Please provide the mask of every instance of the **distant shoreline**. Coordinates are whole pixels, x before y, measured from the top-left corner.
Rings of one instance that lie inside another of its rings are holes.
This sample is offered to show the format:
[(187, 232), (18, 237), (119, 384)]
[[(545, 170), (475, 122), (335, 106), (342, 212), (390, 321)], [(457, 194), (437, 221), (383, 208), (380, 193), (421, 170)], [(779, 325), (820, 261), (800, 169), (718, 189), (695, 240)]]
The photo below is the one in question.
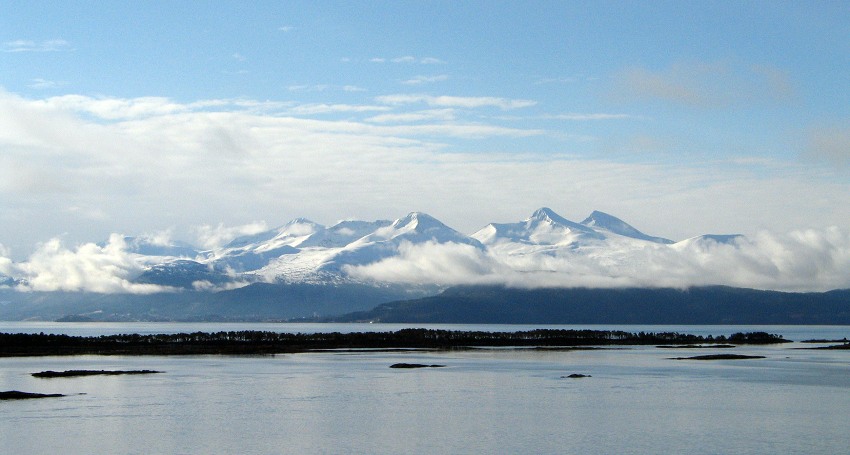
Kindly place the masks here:
[(290, 353), (347, 349), (423, 349), (442, 350), (481, 347), (574, 347), (647, 345), (754, 344), (772, 344), (789, 342), (780, 336), (762, 332), (736, 333), (729, 336), (704, 336), (669, 332), (658, 333), (593, 330), (570, 330), (544, 329), (516, 332), (494, 332), (417, 329), (403, 329), (394, 332), (319, 333), (303, 334), (251, 331), (205, 333), (205, 332), (148, 335), (130, 334), (88, 337), (50, 334), (16, 334), (0, 333), (0, 357), (35, 356), (108, 355), (237, 355)]

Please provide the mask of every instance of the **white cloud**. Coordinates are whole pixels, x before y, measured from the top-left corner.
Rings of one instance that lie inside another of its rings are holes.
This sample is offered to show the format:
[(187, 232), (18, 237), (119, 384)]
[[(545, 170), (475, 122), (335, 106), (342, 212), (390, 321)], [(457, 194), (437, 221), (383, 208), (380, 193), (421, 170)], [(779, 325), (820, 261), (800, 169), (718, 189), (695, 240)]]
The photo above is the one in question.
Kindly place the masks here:
[(420, 64), (424, 65), (443, 64), (446, 62), (437, 58), (431, 57), (418, 58), (410, 55), (405, 55), (392, 58), (378, 57), (369, 58), (369, 62), (376, 63), (384, 63), (389, 62), (399, 64)]
[(308, 115), (332, 113), (353, 112), (365, 112), (386, 111), (390, 109), (386, 106), (357, 105), (343, 104), (306, 104), (293, 107), (287, 111), (290, 113), (296, 115)]
[[(570, 147), (547, 153), (530, 153), (537, 139), (551, 132), (459, 119), (467, 106), (510, 104), (512, 100), (469, 98), (449, 100), (444, 107), (437, 98), (396, 99), (407, 104), (383, 104), (389, 111), (342, 112), (343, 118), (311, 118), (291, 112), (292, 103), (245, 100), (205, 100), (184, 104), (163, 98), (116, 99), (73, 96), (33, 100), (0, 91), (0, 224), (4, 227), (1, 241), (19, 255), (31, 252), (33, 244), (66, 232), (68, 241), (79, 243), (101, 238), (114, 231), (140, 233), (175, 226), (176, 238), (187, 239), (190, 225), (242, 225), (246, 220), (265, 219), (278, 224), (302, 215), (320, 222), (341, 218), (378, 219), (413, 210), (426, 211), (464, 232), (472, 232), (490, 221), (523, 219), (530, 207), (562, 205), (568, 217), (582, 218), (595, 208), (615, 214), (656, 235), (679, 239), (707, 232), (753, 232), (761, 227), (776, 231), (832, 225), (850, 226), (850, 213), (840, 209), (850, 191), (850, 182), (836, 178), (831, 169), (781, 160), (744, 166), (736, 162), (683, 163), (679, 161), (621, 162), (605, 158), (585, 159)], [(487, 139), (483, 147), (465, 141)]]
[(419, 75), (407, 80), (402, 81), (401, 83), (407, 85), (419, 85), (431, 83), (445, 81), (449, 79), (448, 75), (433, 75), (429, 76), (423, 75)]
[(105, 246), (87, 243), (72, 249), (67, 249), (57, 237), (45, 243), (24, 263), (14, 264), (13, 276), (24, 279), (26, 283), (19, 287), (24, 290), (39, 291), (82, 291), (100, 293), (135, 293), (144, 294), (167, 291), (170, 289), (154, 285), (131, 283), (132, 278), (142, 272), (142, 266), (134, 260), (133, 256), (126, 252), (126, 245), (121, 235), (113, 234)]
[(325, 84), (315, 84), (313, 85), (292, 85), (287, 87), (287, 90), (291, 91), (295, 91), (322, 92), (332, 87)]
[(251, 235), (263, 232), (269, 229), (266, 223), (261, 221), (238, 226), (225, 226), (222, 222), (216, 226), (202, 225), (195, 228), (196, 239), (198, 244), (208, 249), (212, 249), (224, 246), (235, 238), (246, 235)]
[(349, 267), (345, 270), (353, 277), (394, 283), (455, 285), (464, 284), (497, 284), (521, 287), (682, 287), (716, 285), (795, 291), (823, 291), (850, 287), (850, 232), (833, 227), (820, 230), (793, 231), (787, 234), (778, 234), (762, 231), (752, 240), (743, 239), (733, 244), (723, 244), (712, 242), (684, 242), (673, 245), (648, 244), (641, 247), (631, 246), (623, 250), (606, 250), (594, 251), (593, 247), (540, 251), (535, 254), (500, 253), (496, 250), (486, 252), (468, 245), (427, 243), (418, 245), (401, 244), (398, 256), (363, 266)]
[(11, 258), (10, 259), (11, 254), (9, 250), (2, 244), (0, 244), (0, 275), (10, 276), (14, 273), (13, 268), (13, 262)]
[(290, 25), (287, 25), (279, 27), (278, 26), (278, 30), (284, 32), (290, 32), (296, 30), (296, 27)]
[(365, 120), (378, 123), (405, 123), (436, 120), (443, 121), (450, 121), (455, 119), (455, 109), (433, 109), (401, 113), (396, 113), (382, 114), (370, 117)]
[(4, 52), (16, 53), (19, 52), (53, 52), (70, 50), (70, 43), (62, 39), (54, 39), (37, 42), (28, 40), (17, 40), (4, 42), (0, 48)]
[(376, 126), (376, 131), (381, 130), (387, 133), (400, 136), (438, 136), (464, 138), (521, 137), (525, 137), (540, 136), (546, 133), (544, 130), (534, 129), (525, 129), (475, 124), (420, 124), (416, 125)]
[(537, 104), (536, 101), (517, 99), (512, 99), (493, 97), (469, 97), (447, 96), (435, 96), (420, 94), (398, 94), (394, 95), (379, 96), (375, 99), (379, 102), (392, 105), (398, 105), (424, 103), (432, 106), (470, 108), (491, 107), (496, 107), (503, 110), (508, 110), (533, 106)]
[(130, 99), (109, 98), (105, 97), (99, 98), (77, 95), (65, 95), (47, 99), (45, 103), (56, 108), (88, 113), (103, 119), (111, 120), (137, 118), (151, 116), (171, 114), (191, 110), (188, 106), (173, 102), (163, 97), (146, 97)]
[(544, 116), (543, 118), (557, 120), (580, 121), (605, 120), (635, 119), (640, 117), (628, 114), (595, 113), (567, 113), (565, 114), (557, 114)]
[(294, 92), (321, 92), (337, 90), (347, 92), (361, 92), (366, 91), (366, 89), (355, 85), (346, 85), (340, 86), (325, 84), (318, 84), (308, 85), (292, 85), (287, 87), (287, 90)]
[(59, 81), (53, 81), (40, 78), (35, 78), (37, 79), (32, 79), (28, 87), (35, 89), (52, 89), (67, 85), (67, 82)]
[(504, 272), (503, 267), (484, 252), (470, 245), (454, 243), (444, 243), (428, 242), (421, 244), (414, 244), (404, 241), (399, 247), (399, 256), (362, 266), (346, 266), (345, 271), (354, 278), (396, 283), (429, 284), (452, 285), (488, 282), (496, 272)]

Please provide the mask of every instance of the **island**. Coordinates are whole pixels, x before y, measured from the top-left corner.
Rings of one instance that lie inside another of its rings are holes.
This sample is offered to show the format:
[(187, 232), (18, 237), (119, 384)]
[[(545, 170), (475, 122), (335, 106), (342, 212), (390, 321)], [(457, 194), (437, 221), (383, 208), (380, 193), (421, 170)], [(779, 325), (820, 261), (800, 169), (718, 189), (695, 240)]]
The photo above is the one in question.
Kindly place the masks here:
[(60, 378), (85, 376), (106, 375), (133, 375), (154, 374), (161, 373), (160, 371), (148, 370), (76, 370), (68, 370), (59, 372), (50, 370), (30, 374), (34, 377), (41, 378)]
[(727, 354), (713, 354), (711, 355), (703, 355), (688, 357), (681, 357), (671, 358), (671, 360), (730, 360), (753, 359), (760, 359), (767, 358), (764, 356), (749, 355)]
[(148, 335), (128, 334), (101, 336), (74, 336), (55, 334), (14, 334), (0, 333), (0, 357), (25, 356), (102, 355), (194, 355), (227, 354), (231, 355), (292, 353), (328, 350), (352, 350), (369, 349), (390, 350), (402, 348), (434, 350), (471, 349), (482, 347), (571, 347), (649, 345), (726, 344), (772, 344), (789, 342), (780, 336), (762, 332), (736, 333), (729, 336), (703, 336), (667, 332), (663, 333), (592, 330), (542, 329), (514, 332), (457, 331), (411, 328), (393, 332), (317, 333), (283, 333), (263, 331), (236, 331), (209, 333), (204, 332)]
[(17, 391), (12, 391), (0, 391), (0, 400), (8, 400), (31, 399), (46, 398), (61, 397), (66, 396), (62, 394), (51, 394), (33, 393)]

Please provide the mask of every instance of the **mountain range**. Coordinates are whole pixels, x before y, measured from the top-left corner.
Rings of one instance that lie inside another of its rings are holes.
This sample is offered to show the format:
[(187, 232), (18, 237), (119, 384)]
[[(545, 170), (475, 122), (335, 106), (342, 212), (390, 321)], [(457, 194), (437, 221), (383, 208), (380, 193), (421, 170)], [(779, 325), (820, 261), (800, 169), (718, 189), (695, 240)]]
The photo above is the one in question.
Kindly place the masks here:
[[(614, 216), (595, 211), (581, 223), (569, 221), (548, 208), (540, 208), (522, 222), (504, 224), (492, 223), (469, 236), (462, 234), (425, 213), (414, 212), (394, 221), (343, 221), (328, 227), (303, 218), (293, 220), (282, 226), (259, 233), (235, 238), (221, 248), (203, 250), (184, 243), (156, 243), (143, 237), (125, 237), (128, 252), (133, 253), (138, 262), (145, 265), (142, 273), (132, 279), (136, 283), (159, 285), (167, 290), (182, 289), (206, 289), (219, 290), (254, 283), (291, 283), (330, 284), (351, 283), (380, 285), (383, 280), (370, 278), (367, 274), (352, 274), (353, 270), (398, 257), (413, 246), (462, 245), (501, 262), (510, 263), (511, 257), (541, 254), (551, 255), (555, 252), (606, 251), (615, 255), (627, 250), (644, 248), (645, 244), (674, 245), (672, 240), (647, 235)], [(444, 283), (417, 282), (408, 284), (439, 286)], [(719, 236), (703, 236), (710, 241)]]
[[(501, 261), (517, 255), (551, 254), (555, 251), (605, 250), (615, 254), (624, 250), (645, 248), (645, 244), (674, 245), (672, 240), (647, 235), (614, 216), (595, 211), (581, 223), (569, 221), (548, 208), (540, 208), (524, 221), (506, 224), (492, 223), (468, 237), (425, 213), (414, 212), (394, 221), (344, 221), (328, 227), (300, 217), (280, 227), (256, 234), (236, 238), (221, 248), (205, 251), (188, 249), (186, 244), (152, 245), (139, 238), (126, 239), (138, 254), (148, 256), (142, 261), (151, 264), (146, 271), (136, 278), (137, 282), (179, 288), (242, 283), (308, 283), (317, 284), (342, 283), (379, 284), (381, 279), (372, 279), (366, 274), (351, 274), (355, 268), (372, 265), (398, 257), (412, 247), (427, 245), (462, 245)], [(718, 236), (704, 236), (705, 240), (717, 241)], [(416, 282), (421, 285), (439, 285), (443, 283)]]
[[(61, 292), (46, 292), (36, 286), (39, 277), (25, 274), (0, 275), (0, 319), (77, 317), (99, 319), (285, 319), (327, 316), (369, 310), (382, 303), (433, 296), (453, 285), (492, 285), (524, 288), (627, 287), (684, 287), (715, 284), (711, 273), (706, 273), (705, 282), (690, 283), (680, 270), (695, 262), (681, 257), (699, 257), (702, 262), (719, 248), (738, 249), (748, 241), (741, 235), (704, 235), (677, 242), (643, 233), (615, 216), (595, 210), (581, 222), (569, 221), (545, 206), (533, 212), (527, 219), (512, 223), (491, 223), (468, 237), (425, 213), (414, 212), (396, 220), (343, 221), (328, 227), (300, 217), (274, 229), (235, 238), (223, 246), (206, 250), (183, 242), (164, 242), (145, 237), (122, 237), (119, 250), (136, 266), (121, 278), (129, 287), (143, 285), (146, 293), (120, 292), (89, 292), (85, 289), (60, 288)], [(11, 271), (28, 269), (11, 266)], [(670, 270), (653, 270), (663, 266)]]

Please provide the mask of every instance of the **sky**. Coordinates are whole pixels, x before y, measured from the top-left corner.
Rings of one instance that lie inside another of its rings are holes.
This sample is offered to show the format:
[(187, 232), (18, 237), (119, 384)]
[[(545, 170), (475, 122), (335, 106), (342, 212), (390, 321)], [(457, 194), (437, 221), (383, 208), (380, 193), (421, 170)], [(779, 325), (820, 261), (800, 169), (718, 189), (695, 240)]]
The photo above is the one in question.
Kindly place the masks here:
[(507, 2), (491, 1), (251, 2), (0, 2), (0, 259), (24, 260), (46, 245), (107, 241), (111, 234), (167, 236), (197, 244), (284, 223), (300, 216), (328, 225), (342, 219), (396, 219), (412, 211), (422, 211), (469, 235), (491, 222), (516, 222), (544, 205), (577, 222), (596, 209), (613, 214), (649, 234), (680, 240), (703, 234), (783, 235), (808, 229), (850, 230), (850, 10), (846, 2), (719, 1)]

